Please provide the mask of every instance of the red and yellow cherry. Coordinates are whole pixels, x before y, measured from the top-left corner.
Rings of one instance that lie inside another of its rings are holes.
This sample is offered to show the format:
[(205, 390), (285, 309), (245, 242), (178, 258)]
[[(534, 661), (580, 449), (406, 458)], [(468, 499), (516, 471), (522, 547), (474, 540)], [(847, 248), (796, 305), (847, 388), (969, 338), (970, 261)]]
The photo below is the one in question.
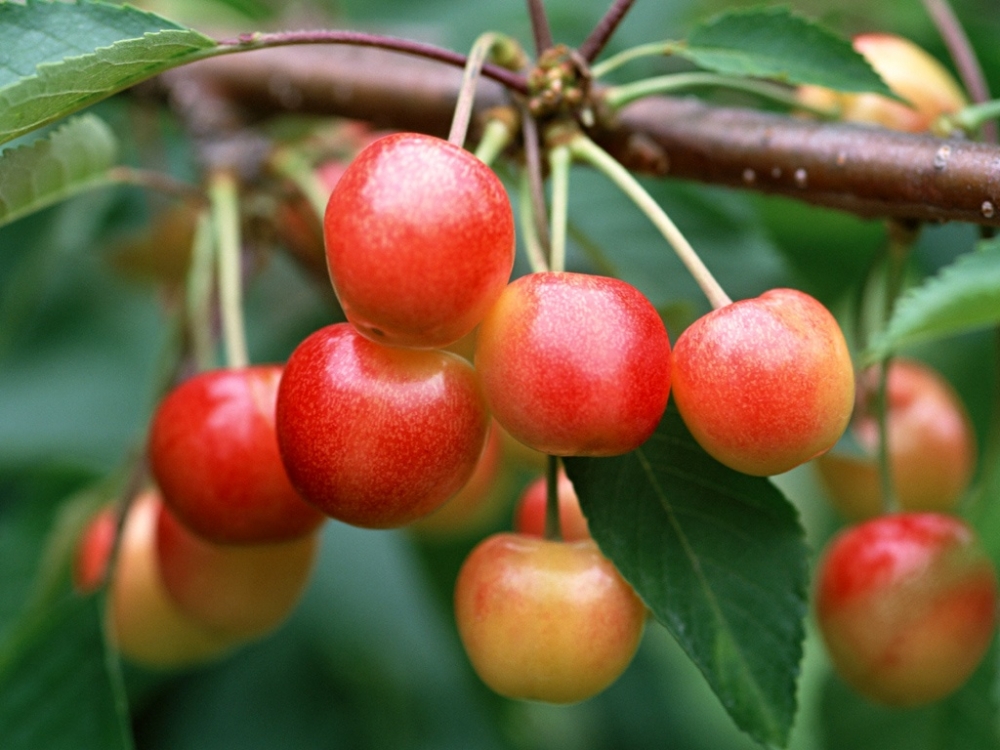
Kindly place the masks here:
[(972, 530), (958, 518), (938, 513), (903, 513), (876, 518), (844, 531), (831, 542), (819, 566), (816, 599), (816, 615), (832, 663), (844, 680), (872, 701), (893, 706), (916, 706), (943, 698), (964, 684), (983, 658), (996, 630), (997, 582), (993, 564), (979, 546)]
[(327, 261), (333, 285), (347, 317), (363, 335), (383, 344), (417, 347), (443, 347), (470, 332), (484, 316), (508, 282), (514, 261), (514, 224), (509, 199), (497, 176), (471, 153), (436, 137), (413, 133), (398, 133), (381, 138), (362, 150), (341, 177), (328, 203), (324, 221)]
[(75, 551), (72, 572), (74, 587), (80, 594), (88, 594), (98, 589), (104, 581), (113, 549), (118, 527), (118, 517), (113, 507), (109, 506), (100, 510), (89, 519), (83, 530)]
[(613, 683), (629, 664), (638, 646), (646, 619), (646, 607), (609, 561), (601, 555), (593, 541), (560, 542), (516, 534), (497, 534), (481, 542), (464, 562), (456, 584), (455, 609), (458, 632), (475, 671), (490, 688), (506, 697), (572, 704), (597, 694)]
[(250, 545), (225, 545), (208, 542), (190, 531), (174, 518), (164, 503), (157, 517), (155, 533), (156, 553), (165, 588), (180, 610), (210, 631), (230, 640), (244, 640), (258, 638), (274, 630), (288, 617), (298, 601), (309, 579), (318, 546), (319, 534), (313, 533), (289, 541)]
[[(887, 383), (887, 419), (889, 463), (895, 498), (903, 510), (924, 510), (947, 511), (954, 508), (969, 484), (974, 468), (976, 451), (974, 433), (968, 416), (958, 396), (944, 378), (927, 366), (914, 360), (894, 359), (890, 367)], [(882, 490), (877, 461), (879, 434), (877, 420), (871, 413), (855, 415), (851, 428), (856, 441), (867, 454), (863, 457), (830, 452), (818, 458), (815, 463), (835, 505), (848, 519), (859, 520), (879, 515), (883, 508)]]
[(444, 351), (386, 347), (364, 338), (348, 323), (326, 326), (305, 339), (292, 354), (286, 366), (278, 394), (276, 427), (281, 453), (291, 481), (305, 499), (333, 518), (362, 527), (385, 528), (403, 526), (437, 509), (467, 483), (481, 455), (490, 421), (476, 373), (467, 361)]
[(215, 543), (261, 543), (294, 539), (312, 532), (325, 517), (301, 498), (288, 479), (279, 451), (275, 430), (275, 408), (282, 367), (273, 365), (202, 372), (179, 385), (160, 403), (151, 424), (148, 447), (152, 473), (170, 510), (191, 530)]
[(433, 537), (450, 537), (469, 534), (487, 527), (497, 519), (504, 507), (503, 494), (499, 491), (505, 483), (502, 479), (503, 445), (499, 428), (493, 421), (485, 445), (471, 477), (459, 492), (432, 513), (417, 520), (410, 526), (416, 533)]
[(677, 340), (673, 357), (673, 388), (675, 403), (686, 425), (700, 445), (719, 462), (744, 473), (761, 476), (782, 473), (826, 451), (840, 438), (850, 419), (854, 398), (853, 368), (845, 339), (834, 317), (814, 298), (795, 289), (774, 289), (758, 297), (729, 304), (696, 320)]
[(156, 550), (156, 523), (162, 505), (158, 492), (148, 491), (136, 498), (129, 511), (123, 529), (118, 557), (110, 583), (108, 602), (109, 629), (112, 639), (123, 656), (135, 663), (158, 669), (180, 668), (216, 659), (235, 644), (233, 639), (212, 631), (202, 623), (183, 612), (168, 593), (162, 578)]
[[(545, 536), (547, 509), (547, 481), (545, 477), (540, 477), (527, 486), (520, 497), (515, 511), (514, 528), (518, 533), (533, 536)], [(576, 541), (590, 538), (588, 523), (582, 511), (573, 485), (562, 469), (558, 472), (557, 489), (561, 537), (566, 541)]]
[(666, 330), (655, 308), (637, 289), (619, 279), (581, 274), (548, 272), (526, 275), (509, 284), (479, 329), (475, 362), (494, 417), (515, 438), (530, 447), (552, 455), (609, 456), (637, 449), (654, 431), (665, 409), (670, 389), (670, 345)]
[(960, 86), (940, 62), (911, 41), (891, 34), (870, 33), (856, 36), (853, 41), (854, 49), (866, 59), (893, 92), (908, 102), (909, 106), (877, 94), (837, 92), (817, 86), (802, 86), (797, 95), (803, 103), (823, 109), (839, 109), (841, 119), (845, 121), (876, 124), (890, 129), (911, 132), (928, 131), (940, 116), (956, 112), (966, 106), (967, 100)]

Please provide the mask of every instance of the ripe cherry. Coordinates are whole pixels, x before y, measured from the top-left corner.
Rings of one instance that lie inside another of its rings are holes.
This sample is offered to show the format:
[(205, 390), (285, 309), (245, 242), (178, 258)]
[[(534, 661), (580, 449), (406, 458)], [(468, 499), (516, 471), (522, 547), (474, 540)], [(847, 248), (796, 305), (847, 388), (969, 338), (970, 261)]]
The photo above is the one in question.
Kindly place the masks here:
[(215, 543), (257, 543), (290, 540), (311, 532), (323, 521), (323, 514), (303, 501), (290, 482), (280, 456), (275, 431), (275, 407), (282, 368), (274, 365), (209, 371), (198, 374), (176, 387), (159, 405), (150, 427), (149, 452), (152, 473), (170, 510), (191, 530)]
[[(887, 381), (887, 419), (889, 458), (895, 498), (902, 510), (925, 510), (948, 511), (955, 507), (968, 485), (974, 469), (976, 451), (974, 435), (969, 418), (957, 394), (939, 374), (927, 366), (914, 360), (893, 359)], [(877, 462), (879, 431), (876, 417), (870, 413), (855, 415), (851, 428), (854, 438), (867, 455), (859, 456), (831, 452), (819, 457), (816, 465), (836, 507), (849, 519), (858, 520), (875, 516), (882, 512), (883, 504), (881, 482)]]
[(817, 618), (833, 664), (844, 680), (873, 701), (895, 706), (915, 706), (940, 699), (957, 689), (980, 664), (996, 629), (997, 582), (993, 564), (979, 546), (972, 530), (956, 517), (934, 513), (904, 513), (879, 517), (847, 530), (833, 540), (820, 563), (816, 599)]
[(646, 619), (646, 607), (592, 541), (560, 542), (514, 534), (497, 534), (480, 543), (467, 558), (457, 580), (455, 596), (456, 619), (462, 641), (476, 673), (492, 690), (509, 697), (560, 703), (578, 702), (597, 694), (614, 682), (629, 664), (639, 644)]
[(283, 460), (293, 483), (307, 501), (335, 519), (363, 527), (384, 528), (406, 525), (438, 508), (467, 483), (481, 454), (489, 425), (489, 417), (476, 374), (468, 362), (447, 352), (386, 347), (364, 338), (349, 324), (335, 324), (311, 334), (295, 349), (286, 366), (277, 398), (277, 433)]
[(572, 273), (536, 273), (519, 278), (509, 285), (480, 327), (475, 362), (488, 401), (498, 422), (516, 439), (537, 450), (554, 455), (614, 456), (637, 448), (653, 433), (664, 411), (670, 388), (670, 345), (666, 330), (655, 308), (637, 289), (619, 279)]
[(318, 534), (313, 533), (288, 541), (250, 545), (226, 545), (209, 542), (192, 533), (175, 518), (164, 503), (157, 514), (155, 536), (156, 554), (164, 585), (171, 598), (184, 613), (210, 631), (230, 640), (245, 640), (261, 637), (278, 627), (295, 607), (305, 587), (312, 569), (319, 541)]
[(509, 279), (514, 259), (514, 223), (508, 196), (496, 175), (472, 154), (439, 138), (413, 133), (398, 133), (381, 138), (362, 150), (341, 177), (328, 203), (324, 221), (327, 261), (333, 285), (349, 321), (365, 336), (384, 344), (418, 347), (441, 347), (461, 338), (476, 326), (500, 294)]
[(848, 424), (854, 401), (853, 367), (844, 337), (834, 317), (816, 299), (793, 289), (776, 289), (752, 299), (735, 302), (703, 316), (684, 331), (675, 344), (673, 363), (674, 400), (688, 429), (705, 450), (723, 464), (749, 475), (781, 474), (829, 449), (839, 438)]

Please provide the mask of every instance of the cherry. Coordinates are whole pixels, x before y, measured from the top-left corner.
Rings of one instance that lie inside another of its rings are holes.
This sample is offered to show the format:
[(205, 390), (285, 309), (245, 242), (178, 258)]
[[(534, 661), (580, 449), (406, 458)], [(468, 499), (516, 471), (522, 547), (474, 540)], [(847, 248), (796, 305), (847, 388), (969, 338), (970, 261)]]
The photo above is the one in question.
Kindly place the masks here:
[(291, 480), (305, 499), (333, 518), (363, 527), (384, 528), (405, 525), (441, 506), (468, 481), (481, 454), (489, 425), (489, 417), (476, 374), (467, 361), (444, 351), (391, 348), (376, 344), (360, 335), (351, 325), (344, 323), (325, 327), (305, 339), (290, 356), (278, 393), (276, 428), (281, 452)]
[[(168, 593), (163, 583), (155, 546), (156, 524), (162, 503), (158, 492), (148, 491), (137, 497), (129, 510), (122, 533), (119, 553), (110, 584), (108, 602), (109, 631), (119, 651), (132, 662), (157, 669), (185, 667), (217, 658), (234, 645), (233, 639), (212, 631), (202, 623), (183, 612)], [(98, 515), (95, 523), (107, 523)]]
[(479, 543), (463, 564), (456, 584), (455, 613), (461, 639), (476, 672), (492, 690), (509, 697), (568, 704), (592, 697), (610, 685), (628, 666), (638, 646), (646, 619), (646, 607), (609, 561), (601, 555), (593, 541), (559, 542), (515, 534), (496, 534)]
[(747, 474), (766, 475), (782, 473), (826, 451), (839, 439), (850, 419), (854, 397), (853, 367), (844, 337), (835, 319), (817, 300), (795, 289), (774, 289), (758, 297), (729, 304), (698, 319), (680, 335), (673, 353), (673, 385), (675, 402), (688, 429), (705, 450), (723, 464)]
[[(957, 394), (939, 374), (927, 366), (914, 360), (894, 359), (890, 366), (887, 383), (887, 418), (889, 461), (895, 497), (902, 509), (948, 511), (955, 507), (968, 485), (973, 471), (976, 451), (974, 435), (969, 418)], [(831, 452), (819, 457), (816, 465), (835, 505), (847, 518), (858, 520), (875, 516), (882, 512), (883, 504), (881, 482), (877, 462), (879, 435), (877, 420), (872, 413), (856, 414), (852, 424), (852, 431), (856, 441), (867, 454), (863, 457)]]
[(665, 409), (670, 388), (670, 344), (665, 327), (654, 307), (637, 289), (618, 279), (573, 273), (546, 272), (522, 276), (507, 287), (480, 327), (475, 358), (485, 393), (497, 421), (516, 439), (547, 454), (604, 456), (625, 453), (638, 447), (653, 433)]
[(109, 506), (102, 509), (89, 519), (77, 544), (73, 564), (72, 575), (75, 589), (82, 594), (87, 594), (97, 590), (104, 581), (112, 552), (117, 531), (118, 519), (113, 507)]
[(844, 531), (831, 542), (819, 566), (816, 600), (817, 619), (833, 664), (844, 680), (873, 701), (895, 706), (913, 706), (935, 701), (953, 692), (970, 676), (984, 656), (996, 629), (997, 581), (993, 565), (966, 524), (954, 517), (936, 513), (903, 513), (874, 519)]
[(233, 641), (258, 638), (275, 629), (285, 620), (300, 598), (312, 570), (319, 539), (315, 533), (288, 541), (253, 545), (222, 545), (209, 542), (192, 533), (173, 517), (164, 503), (157, 514), (155, 534), (156, 553), (166, 590), (183, 612), (212, 632)]
[(864, 56), (893, 92), (908, 102), (909, 106), (877, 94), (836, 92), (822, 87), (801, 86), (798, 95), (802, 102), (821, 108), (839, 108), (841, 120), (875, 124), (891, 129), (912, 132), (926, 132), (941, 115), (956, 112), (966, 106), (966, 98), (960, 86), (940, 62), (914, 43), (904, 38), (885, 33), (870, 33), (856, 36), (853, 40), (854, 49)]
[[(545, 477), (540, 477), (527, 486), (519, 499), (515, 513), (514, 526), (518, 533), (536, 536), (545, 536), (547, 508), (547, 481)], [(574, 487), (564, 471), (560, 470), (558, 476), (557, 490), (561, 536), (566, 541), (576, 541), (590, 538), (588, 523), (582, 512)]]
[(303, 501), (290, 482), (280, 456), (275, 431), (275, 407), (282, 368), (274, 365), (209, 371), (198, 374), (176, 387), (159, 405), (150, 427), (149, 448), (151, 470), (170, 510), (192, 531), (216, 543), (257, 543), (288, 540), (308, 534), (323, 521), (323, 514)]
[(324, 221), (327, 260), (332, 282), (347, 317), (363, 335), (383, 344), (419, 347), (441, 347), (461, 338), (476, 326), (507, 284), (514, 262), (514, 222), (507, 194), (496, 175), (472, 154), (441, 139), (415, 133), (400, 133), (383, 137), (362, 150), (341, 177), (329, 201)]

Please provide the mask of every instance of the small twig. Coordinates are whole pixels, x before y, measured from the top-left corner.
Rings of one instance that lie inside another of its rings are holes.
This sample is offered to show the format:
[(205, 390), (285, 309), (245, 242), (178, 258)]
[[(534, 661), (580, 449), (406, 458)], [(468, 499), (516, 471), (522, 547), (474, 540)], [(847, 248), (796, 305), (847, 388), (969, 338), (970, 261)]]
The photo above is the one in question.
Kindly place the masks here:
[[(350, 45), (384, 49), (434, 60), (458, 67), (464, 67), (467, 60), (466, 56), (441, 47), (398, 37), (343, 30), (301, 31), (245, 34), (230, 40), (219, 40), (218, 45), (206, 57), (236, 52), (292, 45), (311, 44), (331, 44)], [(525, 77), (497, 65), (485, 64), (482, 69), (482, 74), (500, 83), (515, 92), (527, 94), (527, 83)]]
[(578, 52), (582, 59), (588, 63), (592, 62), (598, 56), (633, 4), (635, 0), (615, 0), (610, 8), (579, 47)]
[[(925, 8), (941, 35), (957, 68), (960, 77), (973, 102), (980, 103), (990, 100), (991, 96), (987, 82), (981, 66), (964, 29), (947, 0), (923, 0)], [(997, 142), (997, 127), (995, 123), (987, 122), (983, 126), (983, 135), (985, 140), (993, 143)]]
[(543, 0), (528, 0), (527, 3), (529, 13), (536, 51), (536, 56), (540, 56), (553, 46), (554, 42), (547, 16)]

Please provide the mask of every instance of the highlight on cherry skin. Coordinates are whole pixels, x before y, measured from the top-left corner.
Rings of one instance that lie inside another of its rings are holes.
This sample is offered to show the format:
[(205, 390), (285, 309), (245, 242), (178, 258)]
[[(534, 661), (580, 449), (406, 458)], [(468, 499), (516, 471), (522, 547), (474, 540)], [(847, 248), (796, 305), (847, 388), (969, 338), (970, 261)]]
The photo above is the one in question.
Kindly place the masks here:
[[(181, 610), (166, 589), (160, 572), (155, 543), (156, 518), (162, 503), (158, 493), (151, 490), (140, 494), (131, 505), (123, 527), (117, 562), (110, 579), (106, 617), (110, 636), (120, 653), (131, 662), (153, 669), (176, 669), (217, 659), (236, 645), (237, 641), (213, 631)], [(109, 506), (94, 516), (83, 532), (75, 561), (74, 580), (92, 585), (78, 587), (82, 594), (92, 591), (104, 578), (114, 541), (115, 511)]]
[[(887, 380), (887, 418), (889, 463), (895, 500), (902, 510), (948, 511), (954, 509), (968, 486), (974, 470), (976, 456), (975, 435), (969, 417), (958, 395), (946, 380), (932, 368), (914, 359), (892, 359)], [(879, 439), (878, 422), (872, 413), (855, 414), (850, 428), (857, 444), (866, 452), (863, 456), (832, 452), (819, 457), (814, 463), (834, 505), (847, 519), (858, 520), (873, 517), (882, 512), (884, 503), (877, 459)]]
[(151, 424), (148, 445), (150, 468), (167, 506), (187, 527), (205, 539), (218, 543), (258, 543), (294, 540), (310, 533), (324, 520), (323, 513), (306, 503), (292, 486), (280, 457), (275, 429), (275, 407), (282, 368), (276, 364), (204, 371), (178, 385), (160, 402)]
[(843, 121), (873, 124), (895, 130), (910, 132), (927, 132), (941, 115), (957, 112), (968, 104), (966, 96), (954, 77), (937, 59), (909, 40), (895, 35), (882, 33), (869, 33), (854, 36), (853, 48), (865, 58), (895, 94), (905, 100), (908, 104), (892, 100), (879, 94), (839, 92), (816, 86), (801, 86), (796, 94), (802, 103), (822, 109), (838, 108)]
[(155, 550), (164, 586), (179, 609), (219, 637), (232, 640), (252, 640), (268, 634), (284, 622), (294, 609), (309, 580), (319, 544), (319, 534), (314, 532), (292, 540), (251, 545), (221, 545), (204, 540), (183, 526), (163, 503), (156, 517)]
[(444, 140), (417, 133), (398, 133), (383, 137), (366, 147), (348, 167), (331, 195), (324, 218), (326, 253), (332, 283), (347, 317), (364, 336), (383, 344), (425, 348), (446, 346), (469, 332), (479, 323), (507, 285), (513, 267), (515, 246), (513, 214), (508, 197), (498, 177), (473, 154)]
[(638, 447), (653, 433), (665, 409), (671, 385), (670, 344), (664, 324), (653, 305), (633, 286), (614, 278), (573, 273), (549, 272), (524, 275), (508, 285), (479, 328), (475, 361), (492, 414), (513, 437), (530, 447), (551, 455), (609, 456), (625, 453)]
[(808, 294), (792, 289), (774, 289), (754, 298), (731, 303), (696, 320), (678, 337), (673, 354), (672, 385), (676, 406), (695, 439), (714, 458), (737, 471), (760, 476), (783, 473), (832, 448), (847, 427), (854, 404), (854, 372), (846, 342), (837, 321), (823, 305)]
[[(547, 479), (543, 476), (531, 482), (523, 491), (516, 506), (514, 520), (514, 529), (521, 534), (540, 537), (545, 537), (547, 508)], [(578, 541), (590, 538), (588, 523), (582, 511), (573, 484), (561, 467), (557, 477), (557, 493), (561, 538), (566, 541)]]
[(902, 513), (879, 517), (845, 530), (831, 542), (819, 564), (816, 597), (816, 616), (833, 666), (846, 682), (871, 701), (891, 706), (916, 706), (942, 699), (960, 687), (980, 664), (996, 631), (997, 581), (994, 566), (967, 525), (956, 517), (938, 513)]
[(630, 663), (638, 646), (646, 620), (646, 607), (610, 562), (601, 555), (593, 541), (562, 542), (506, 532), (488, 537), (473, 550), (461, 568), (455, 589), (455, 614), (460, 637), (475, 671), (488, 687), (506, 697), (571, 704), (592, 697), (613, 683)]
[(386, 347), (366, 339), (348, 322), (320, 328), (300, 343), (287, 362), (278, 393), (276, 426), (281, 455), (292, 482), (303, 498), (333, 518), (361, 527), (384, 528), (403, 526), (437, 509), (468, 482), (482, 453), (491, 419), (475, 372), (466, 360), (444, 351)]

